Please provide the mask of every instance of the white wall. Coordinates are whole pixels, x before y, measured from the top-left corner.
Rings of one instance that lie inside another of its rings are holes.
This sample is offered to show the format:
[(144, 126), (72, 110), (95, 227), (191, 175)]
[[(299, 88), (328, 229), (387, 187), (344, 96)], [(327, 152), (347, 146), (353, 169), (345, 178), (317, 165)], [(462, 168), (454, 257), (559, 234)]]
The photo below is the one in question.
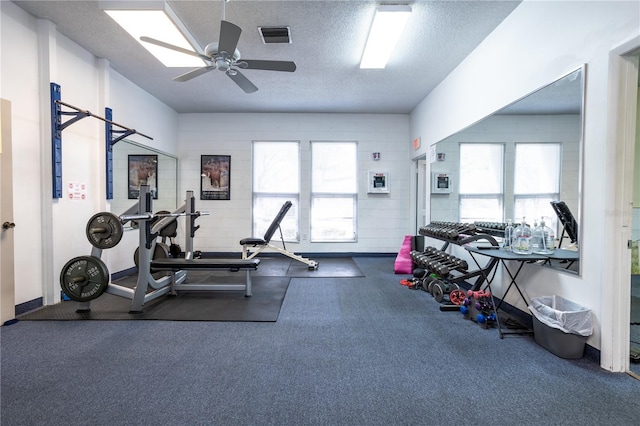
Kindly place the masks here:
[(552, 271), (545, 268), (525, 267), (521, 280), (528, 297), (548, 294), (558, 294), (591, 309), (594, 315), (595, 332), (587, 343), (603, 350), (603, 360), (611, 351), (612, 339), (608, 338), (603, 344), (602, 336), (615, 334), (613, 329), (600, 329), (604, 319), (614, 307), (601, 305), (615, 270), (611, 254), (611, 236), (618, 232), (605, 212), (615, 171), (615, 150), (606, 150), (607, 130), (607, 107), (609, 54), (611, 50), (638, 35), (640, 31), (640, 2), (594, 2), (596, 1), (554, 2), (525, 1), (420, 104), (411, 115), (411, 138), (421, 137), (423, 147), (413, 155), (425, 154), (431, 145), (474, 123), (504, 106), (586, 63), (586, 87), (584, 172), (581, 225), (583, 231), (581, 247), (582, 277), (577, 277)]
[[(358, 141), (358, 243), (311, 243), (307, 240), (298, 244), (288, 243), (287, 249), (298, 252), (397, 252), (406, 233), (410, 233), (410, 169), (408, 165), (409, 115), (336, 114), (181, 114), (179, 127), (180, 193), (185, 194), (187, 190), (193, 190), (196, 197), (196, 209), (208, 212), (212, 215), (199, 218), (197, 222), (201, 227), (196, 235), (195, 248), (202, 251), (240, 252), (239, 240), (251, 236), (252, 177), (251, 170), (251, 144), (253, 140), (268, 141), (300, 141), (302, 166), (300, 208), (300, 234), (309, 235), (309, 142), (314, 140), (331, 141)], [(200, 155), (231, 155), (231, 201), (200, 201)], [(367, 194), (367, 171), (389, 172), (390, 194)], [(381, 160), (375, 162), (370, 155), (374, 152), (381, 152)]]
[[(85, 235), (86, 223), (93, 214), (110, 209), (105, 192), (105, 159), (104, 122), (94, 118), (84, 118), (62, 131), (63, 199), (53, 199), (51, 194), (49, 81), (61, 85), (62, 101), (104, 117), (104, 107), (112, 107), (115, 121), (127, 127), (134, 128), (154, 138), (155, 146), (167, 152), (177, 152), (177, 114), (172, 110), (110, 69), (107, 62), (97, 59), (78, 45), (56, 31), (51, 23), (36, 19), (10, 2), (1, 1), (1, 77), (0, 96), (12, 102), (14, 183), (15, 259), (16, 304), (44, 297), (47, 304), (60, 299), (59, 273), (64, 264), (72, 257), (91, 254), (91, 247)], [(84, 183), (87, 189), (86, 199), (80, 201), (68, 200), (66, 186), (72, 182)], [(110, 271), (118, 271), (133, 264), (128, 253), (126, 261), (111, 263), (109, 250), (103, 256)], [(134, 140), (145, 144), (145, 139), (133, 136)]]

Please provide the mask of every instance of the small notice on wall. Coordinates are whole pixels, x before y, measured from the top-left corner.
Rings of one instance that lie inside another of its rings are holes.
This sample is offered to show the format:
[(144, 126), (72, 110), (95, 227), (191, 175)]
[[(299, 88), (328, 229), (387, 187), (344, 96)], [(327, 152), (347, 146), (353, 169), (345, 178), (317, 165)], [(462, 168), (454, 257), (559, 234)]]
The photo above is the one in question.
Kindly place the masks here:
[(68, 198), (71, 200), (78, 201), (85, 200), (87, 192), (87, 187), (85, 183), (73, 182), (68, 183)]

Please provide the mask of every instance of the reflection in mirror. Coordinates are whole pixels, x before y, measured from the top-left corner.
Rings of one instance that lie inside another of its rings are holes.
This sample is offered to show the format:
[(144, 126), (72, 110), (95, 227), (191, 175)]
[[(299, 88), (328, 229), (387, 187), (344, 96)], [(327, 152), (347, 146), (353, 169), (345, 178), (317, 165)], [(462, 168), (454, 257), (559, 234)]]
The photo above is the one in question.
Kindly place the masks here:
[[(430, 213), (431, 221), (470, 223), (479, 222), (494, 222), (502, 224), (511, 219), (515, 225), (525, 220), (532, 228), (542, 220), (554, 230), (561, 248), (578, 251), (577, 242), (567, 236), (563, 223), (551, 202), (562, 201), (579, 226), (580, 220), (581, 147), (583, 123), (583, 98), (584, 68), (580, 68), (508, 106), (464, 130), (436, 144), (436, 155), (431, 164), (432, 182)], [(451, 182), (446, 190), (438, 189), (438, 177), (448, 176)], [(575, 272), (579, 269), (578, 262), (573, 262), (569, 269), (565, 262), (556, 266)]]
[(111, 205), (113, 213), (119, 215), (137, 203), (137, 199), (131, 199), (130, 185), (135, 185), (140, 183), (138, 179), (138, 170), (134, 170), (140, 159), (154, 162), (155, 168), (151, 167), (147, 173), (149, 184), (151, 181), (156, 188), (152, 204), (154, 213), (163, 210), (172, 212), (177, 209), (177, 158), (165, 153), (125, 139), (117, 143), (113, 147), (113, 198)]

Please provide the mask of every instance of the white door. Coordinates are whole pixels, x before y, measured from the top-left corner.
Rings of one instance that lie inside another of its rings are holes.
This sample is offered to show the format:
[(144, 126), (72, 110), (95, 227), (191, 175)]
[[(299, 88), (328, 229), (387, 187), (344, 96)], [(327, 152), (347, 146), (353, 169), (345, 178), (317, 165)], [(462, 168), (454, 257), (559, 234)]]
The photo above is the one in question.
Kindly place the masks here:
[(14, 225), (13, 206), (12, 176), (11, 141), (11, 102), (0, 98), (0, 325), (15, 318), (14, 258), (14, 234), (13, 229)]

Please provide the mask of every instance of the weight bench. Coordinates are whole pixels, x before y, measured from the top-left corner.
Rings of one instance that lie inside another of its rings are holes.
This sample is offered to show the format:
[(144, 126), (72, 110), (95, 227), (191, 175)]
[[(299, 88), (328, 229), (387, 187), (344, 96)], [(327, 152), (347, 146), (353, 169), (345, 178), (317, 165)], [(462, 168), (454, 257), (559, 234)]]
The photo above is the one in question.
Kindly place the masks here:
[[(248, 260), (252, 259), (264, 250), (268, 248), (276, 251), (290, 258), (303, 263), (307, 265), (309, 270), (316, 270), (318, 267), (318, 262), (295, 254), (286, 250), (285, 244), (280, 225), (292, 205), (291, 201), (286, 201), (281, 208), (279, 212), (275, 217), (262, 238), (256, 238), (252, 237), (239, 240), (242, 247), (242, 259)], [(270, 244), (270, 241), (277, 229), (280, 231), (280, 236), (283, 248)], [(249, 252), (251, 247), (256, 249), (253, 253)]]
[[(175, 295), (177, 291), (204, 291), (227, 290), (245, 290), (245, 296), (249, 298), (252, 294), (251, 283), (251, 270), (257, 270), (260, 263), (260, 259), (202, 259), (162, 258), (151, 261), (150, 269), (171, 272), (171, 277), (170, 294)], [(242, 270), (246, 272), (245, 284), (188, 284), (176, 282), (176, 273), (185, 270), (228, 270), (234, 272)]]

